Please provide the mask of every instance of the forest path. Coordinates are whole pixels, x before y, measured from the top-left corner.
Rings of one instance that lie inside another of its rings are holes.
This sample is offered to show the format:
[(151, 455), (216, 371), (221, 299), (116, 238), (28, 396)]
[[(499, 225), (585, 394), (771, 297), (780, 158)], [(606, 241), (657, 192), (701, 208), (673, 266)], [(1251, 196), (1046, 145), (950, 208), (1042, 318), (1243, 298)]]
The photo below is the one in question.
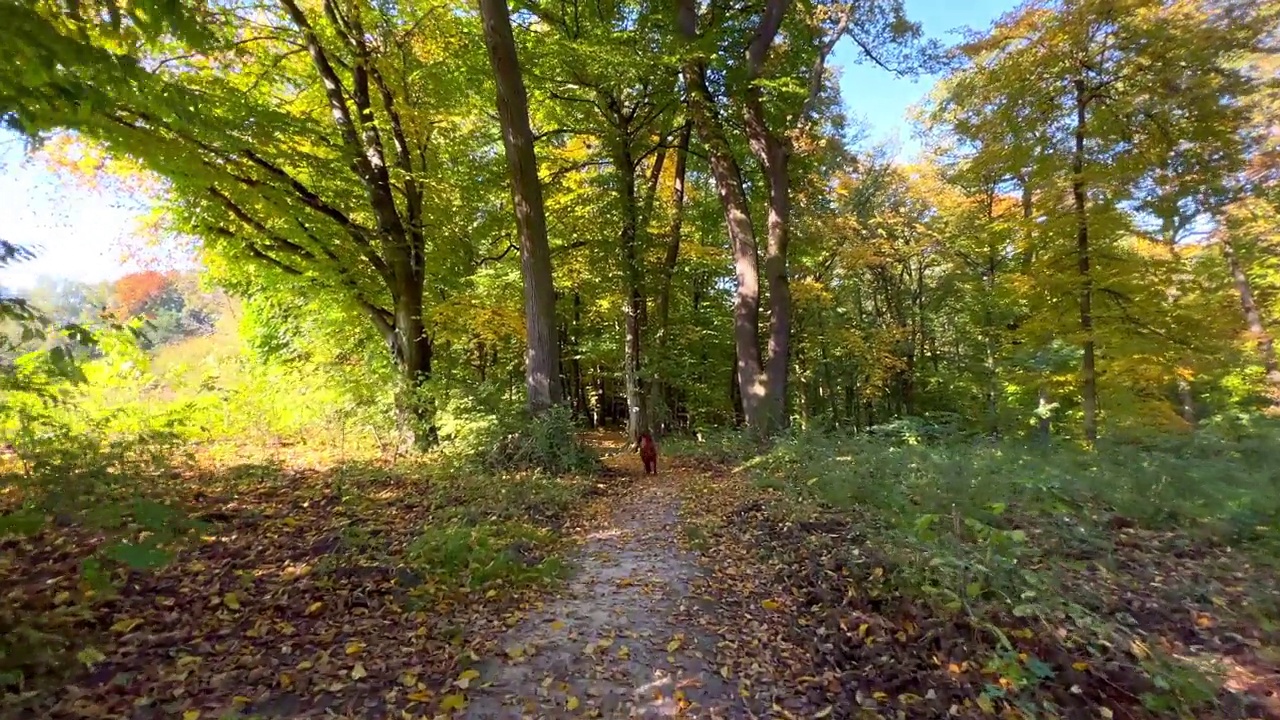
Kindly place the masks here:
[(483, 661), (464, 717), (479, 719), (495, 718), (646, 717), (722, 718), (739, 717), (737, 688), (720, 677), (714, 664), (716, 639), (690, 620), (692, 614), (707, 612), (705, 601), (690, 595), (690, 585), (700, 571), (694, 556), (680, 548), (678, 517), (684, 470), (668, 470), (660, 457), (659, 475), (645, 477), (638, 455), (630, 451), (621, 435), (592, 438), (602, 451), (606, 468), (629, 481), (624, 489), (597, 500), (577, 534), (579, 545), (574, 560), (575, 571), (562, 590), (508, 631), (498, 644), (503, 655)]

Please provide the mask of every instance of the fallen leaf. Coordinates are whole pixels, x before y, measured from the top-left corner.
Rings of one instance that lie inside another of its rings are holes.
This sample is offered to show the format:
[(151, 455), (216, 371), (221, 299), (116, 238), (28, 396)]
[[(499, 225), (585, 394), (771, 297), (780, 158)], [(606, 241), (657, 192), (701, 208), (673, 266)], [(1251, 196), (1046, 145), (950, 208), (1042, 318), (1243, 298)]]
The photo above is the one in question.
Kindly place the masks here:
[(467, 703), (465, 697), (461, 694), (451, 694), (441, 697), (439, 708), (444, 711), (458, 711), (464, 709)]
[(359, 662), (355, 664), (350, 673), (351, 678), (357, 680), (361, 679), (367, 676), (367, 672), (363, 664)]
[(579, 699), (575, 696), (569, 696), (566, 703), (566, 710), (572, 711), (578, 708), (580, 704)]
[(318, 612), (324, 607), (324, 603), (322, 601), (318, 601), (313, 603), (305, 610), (305, 614), (309, 616), (314, 614)]
[(201, 711), (196, 709), (192, 709), (184, 711), (182, 716), (183, 720), (198, 720), (201, 716)]
[(241, 607), (239, 600), (235, 592), (224, 594), (222, 601), (224, 606), (232, 610), (239, 610)]
[(91, 647), (87, 647), (77, 652), (76, 656), (79, 661), (87, 666), (92, 666), (106, 659), (105, 655), (97, 649)]
[(761, 604), (764, 609), (772, 611), (778, 610), (780, 607), (780, 603), (774, 600), (770, 599), (765, 599)]
[(140, 619), (131, 618), (129, 619), (120, 620), (111, 626), (111, 630), (114, 632), (123, 634), (131, 631), (144, 622)]
[(360, 653), (365, 647), (363, 643), (356, 641), (351, 641), (345, 647), (345, 654), (349, 656)]
[(455, 681), (454, 684), (461, 689), (467, 689), (472, 681), (480, 677), (480, 673), (472, 668), (467, 670), (463, 671)]

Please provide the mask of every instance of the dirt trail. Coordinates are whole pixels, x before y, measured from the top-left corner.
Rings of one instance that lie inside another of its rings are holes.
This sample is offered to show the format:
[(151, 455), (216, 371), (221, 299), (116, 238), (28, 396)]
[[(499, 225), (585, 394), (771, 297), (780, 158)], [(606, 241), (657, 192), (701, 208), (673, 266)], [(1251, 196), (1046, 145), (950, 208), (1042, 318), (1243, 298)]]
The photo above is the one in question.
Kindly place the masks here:
[[(700, 572), (694, 558), (678, 546), (679, 477), (662, 468), (659, 475), (637, 478), (624, 495), (614, 495), (601, 508), (599, 524), (582, 530), (573, 575), (562, 591), (506, 634), (498, 645), (506, 655), (483, 661), (465, 716), (477, 720), (494, 718), (643, 717), (727, 718), (744, 716), (737, 708), (737, 688), (720, 677), (714, 665), (715, 639), (694, 629), (698, 626), (682, 619), (701, 610), (689, 593), (690, 582)], [(617, 472), (641, 476), (639, 457), (626, 451), (617, 438), (605, 448), (605, 464)]]

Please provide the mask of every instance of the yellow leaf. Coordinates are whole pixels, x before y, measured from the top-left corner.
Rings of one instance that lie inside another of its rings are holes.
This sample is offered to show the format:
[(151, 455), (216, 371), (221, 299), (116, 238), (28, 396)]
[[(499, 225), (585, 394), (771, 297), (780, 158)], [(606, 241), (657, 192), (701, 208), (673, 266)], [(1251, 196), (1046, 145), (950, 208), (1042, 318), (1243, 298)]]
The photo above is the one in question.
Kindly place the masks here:
[(629, 659), (630, 655), (629, 647), (624, 645), (619, 648), (616, 654), (619, 659)]
[(467, 689), (471, 681), (480, 677), (480, 673), (472, 668), (467, 670), (463, 671), (455, 681), (455, 685), (463, 689)]
[(125, 619), (115, 623), (111, 627), (111, 631), (119, 633), (127, 633), (143, 623), (142, 619)]
[(185, 711), (182, 716), (183, 720), (199, 720), (202, 711), (193, 709)]
[(104, 654), (96, 649), (91, 647), (87, 647), (77, 652), (76, 657), (84, 664), (88, 666), (92, 666), (97, 663), (104, 661), (106, 658)]
[(1099, 712), (1102, 718), (1106, 720), (1111, 720), (1114, 716), (1113, 711), (1108, 708), (1104, 706), (1099, 708)]
[(827, 717), (831, 715), (833, 711), (833, 706), (828, 705), (813, 716), (816, 719), (814, 720)]
[(439, 707), (443, 711), (456, 711), (464, 709), (467, 703), (465, 697), (461, 694), (449, 694), (441, 698)]
[(242, 707), (250, 704), (253, 702), (252, 698), (245, 696), (236, 695), (238, 696), (233, 696), (232, 701), (234, 705), (237, 705)]
[(1089, 665), (1085, 662), (1076, 662), (1072, 664), (1073, 668), (1078, 671), (1084, 671), (1088, 669)]
[(238, 598), (235, 593), (228, 593), (223, 596), (222, 603), (228, 608), (232, 610), (239, 610), (241, 606)]
[(730, 679), (732, 675), (732, 672), (729, 666), (725, 665), (720, 667), (719, 670), (720, 675), (726, 679)]
[(525, 649), (519, 645), (506, 648), (505, 652), (511, 659), (518, 659), (523, 657), (525, 653)]
[(986, 695), (979, 695), (976, 700), (979, 707), (986, 713), (994, 713), (994, 705), (991, 699)]
[(323, 608), (324, 602), (318, 601), (313, 603), (306, 609), (305, 614), (309, 616), (309, 615), (313, 615)]
[(417, 684), (418, 677), (414, 672), (404, 672), (399, 676), (398, 681), (401, 685), (411, 688)]
[(676, 651), (681, 645), (681, 641), (679, 638), (675, 638), (666, 645), (667, 652), (672, 653)]
[(575, 696), (569, 696), (566, 703), (566, 709), (572, 711), (578, 708), (580, 704), (579, 699)]
[(358, 654), (363, 650), (365, 646), (363, 643), (356, 641), (351, 641), (345, 647), (345, 654), (349, 656)]
[(362, 663), (356, 663), (351, 671), (350, 676), (355, 680), (361, 679), (367, 676), (367, 672)]
[(869, 623), (863, 623), (859, 625), (858, 632), (859, 636), (865, 638), (869, 629)]
[(1140, 640), (1134, 639), (1130, 643), (1129, 648), (1130, 652), (1138, 659), (1145, 659), (1151, 655), (1147, 645)]
[(765, 599), (761, 604), (764, 609), (772, 611), (778, 610), (781, 604), (774, 600), (770, 599)]
[(293, 687), (294, 682), (292, 676), (288, 673), (282, 673), (278, 676), (277, 681), (282, 689), (288, 690)]

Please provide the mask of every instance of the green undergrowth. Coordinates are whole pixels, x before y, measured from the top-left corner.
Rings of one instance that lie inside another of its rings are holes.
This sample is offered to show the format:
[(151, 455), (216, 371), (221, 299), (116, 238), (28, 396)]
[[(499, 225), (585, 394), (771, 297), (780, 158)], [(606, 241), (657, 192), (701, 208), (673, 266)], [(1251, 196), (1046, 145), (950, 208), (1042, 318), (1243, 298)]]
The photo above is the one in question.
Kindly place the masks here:
[[(1244, 657), (1280, 658), (1280, 599), (1272, 580), (1280, 558), (1280, 433), (1265, 424), (1248, 432), (1223, 432), (1211, 427), (1192, 438), (1154, 438), (1141, 443), (1104, 443), (1091, 452), (1065, 443), (1042, 445), (942, 433), (928, 438), (908, 425), (857, 435), (791, 434), (760, 453), (750, 441), (729, 434), (681, 442), (679, 450), (710, 462), (728, 463), (766, 489), (775, 529), (813, 528), (795, 553), (817, 552), (862, 579), (863, 588), (883, 582), (889, 596), (977, 629), (990, 674), (982, 699), (1053, 717), (1054, 703), (1035, 698), (1036, 688), (1063, 681), (1062, 669), (1037, 658), (1017, 637), (1054, 638), (1048, 644), (1077, 659), (1077, 669), (1108, 667), (1108, 681), (1139, 698), (1146, 712), (1175, 715), (1214, 704), (1219, 657), (1194, 657), (1188, 647), (1233, 648)], [(700, 528), (690, 542), (706, 545)]]

